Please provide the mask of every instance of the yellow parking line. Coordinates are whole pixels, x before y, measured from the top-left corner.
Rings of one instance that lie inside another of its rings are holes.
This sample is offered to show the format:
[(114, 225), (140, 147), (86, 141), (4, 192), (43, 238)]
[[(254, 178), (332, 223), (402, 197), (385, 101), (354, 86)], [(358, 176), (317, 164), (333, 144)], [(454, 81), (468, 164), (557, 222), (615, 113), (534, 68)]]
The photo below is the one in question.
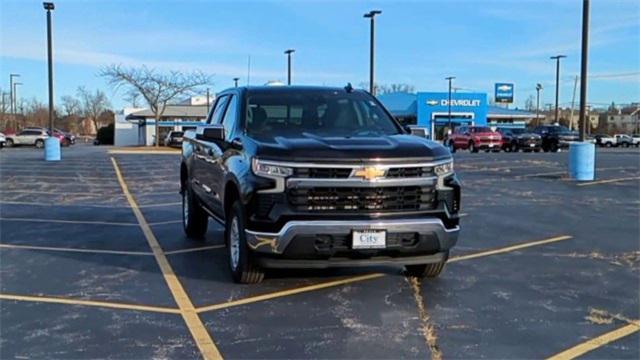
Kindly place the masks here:
[(115, 222), (99, 221), (87, 221), (71, 220), (49, 219), (25, 218), (11, 218), (1, 217), (0, 220), (5, 221), (31, 222), (59, 223), (70, 224), (78, 224), (101, 225), (128, 226), (138, 226), (138, 223)]
[(530, 242), (523, 243), (491, 250), (453, 257), (448, 260), (448, 263), (450, 263), (467, 260), (488, 256), (493, 255), (511, 252), (522, 249), (566, 240), (573, 238), (571, 237), (573, 236), (563, 235), (542, 240)]
[(165, 252), (165, 255), (170, 255), (186, 253), (193, 252), (224, 248), (227, 246), (220, 244), (218, 245), (214, 245), (198, 247), (194, 248), (184, 249), (169, 251)]
[(126, 154), (147, 155), (161, 154), (164, 155), (169, 154), (173, 155), (180, 154), (180, 150), (109, 150), (108, 153), (113, 154)]
[(8, 244), (0, 244), (0, 248), (29, 250), (46, 251), (70, 252), (85, 253), (107, 254), (114, 255), (129, 255), (150, 256), (154, 254), (150, 252), (130, 251), (109, 250), (95, 249), (70, 248), (62, 247), (54, 247), (34, 246), (30, 245)]
[(131, 310), (154, 312), (176, 314), (180, 314), (179, 309), (165, 307), (141, 305), (112, 302), (72, 299), (55, 297), (41, 296), (32, 296), (8, 294), (0, 294), (0, 300), (22, 301), (33, 302), (53, 303), (60, 304), (73, 305), (88, 306), (108, 308)]
[(640, 326), (634, 323), (629, 324), (617, 329), (606, 333), (602, 335), (579, 344), (562, 352), (547, 358), (550, 360), (565, 360), (574, 359), (596, 349), (634, 333), (640, 331)]
[(630, 177), (622, 178), (610, 179), (595, 181), (590, 182), (578, 183), (577, 186), (585, 186), (601, 184), (612, 183), (627, 181), (636, 180), (640, 180), (640, 176), (635, 176), (637, 177)]
[(326, 282), (318, 284), (307, 286), (260, 295), (250, 297), (232, 301), (201, 307), (197, 309), (197, 313), (216, 310), (263, 301), (297, 294), (317, 290), (344, 285), (351, 283), (359, 282), (383, 277), (386, 274), (378, 273), (352, 277), (344, 279)]
[(129, 203), (149, 244), (166, 282), (180, 310), (182, 316), (201, 353), (205, 359), (221, 359), (222, 356), (213, 341), (211, 337), (198, 315), (193, 304), (173, 270), (168, 260), (149, 225), (148, 224), (135, 200), (131, 194), (118, 166), (116, 159), (111, 157), (112, 164), (115, 170), (116, 176)]
[[(318, 284), (260, 295), (222, 303), (204, 306), (197, 309), (198, 313), (217, 310), (252, 303), (258, 302), (291, 295), (354, 283), (378, 278), (386, 276), (386, 274), (380, 273), (374, 273), (372, 274), (362, 275), (339, 280), (326, 282)], [(519, 244), (496, 249), (450, 258), (448, 262), (452, 263), (482, 257), (515, 251), (521, 249), (571, 239), (572, 236), (565, 235), (547, 239)]]

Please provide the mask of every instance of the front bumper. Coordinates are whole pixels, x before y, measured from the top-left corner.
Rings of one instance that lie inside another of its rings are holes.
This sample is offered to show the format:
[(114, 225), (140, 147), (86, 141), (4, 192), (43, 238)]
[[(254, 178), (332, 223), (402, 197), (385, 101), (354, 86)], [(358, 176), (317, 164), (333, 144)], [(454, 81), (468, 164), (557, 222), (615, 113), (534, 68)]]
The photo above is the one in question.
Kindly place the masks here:
[[(267, 256), (261, 261), (268, 267), (279, 267), (272, 262), (281, 262), (281, 266), (296, 264), (306, 267), (351, 266), (355, 263), (368, 265), (382, 263), (419, 264), (435, 262), (445, 253), (457, 243), (459, 226), (448, 229), (439, 218), (423, 218), (422, 219), (346, 220), (289, 221), (278, 233), (257, 232), (245, 230), (247, 244), (254, 252)], [(353, 230), (384, 230), (387, 234), (387, 245), (385, 249), (351, 249), (351, 235)], [(314, 261), (319, 264), (311, 265)]]

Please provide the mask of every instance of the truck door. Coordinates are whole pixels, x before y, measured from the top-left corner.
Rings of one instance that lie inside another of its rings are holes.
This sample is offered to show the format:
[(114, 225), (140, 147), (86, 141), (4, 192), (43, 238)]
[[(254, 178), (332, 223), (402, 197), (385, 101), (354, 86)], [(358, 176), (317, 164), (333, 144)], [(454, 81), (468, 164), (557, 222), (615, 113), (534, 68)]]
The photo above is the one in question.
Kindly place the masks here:
[[(210, 168), (209, 164), (214, 156), (217, 148), (217, 154), (222, 153), (217, 145), (212, 142), (201, 139), (196, 139), (193, 144), (194, 160), (192, 166), (192, 175), (193, 187), (198, 194), (200, 198), (204, 200), (206, 206), (217, 213), (212, 198), (217, 195), (213, 193), (214, 189), (211, 186), (211, 174), (209, 174)], [(207, 125), (211, 124), (220, 123), (222, 117), (228, 103), (228, 95), (219, 96), (207, 121)]]

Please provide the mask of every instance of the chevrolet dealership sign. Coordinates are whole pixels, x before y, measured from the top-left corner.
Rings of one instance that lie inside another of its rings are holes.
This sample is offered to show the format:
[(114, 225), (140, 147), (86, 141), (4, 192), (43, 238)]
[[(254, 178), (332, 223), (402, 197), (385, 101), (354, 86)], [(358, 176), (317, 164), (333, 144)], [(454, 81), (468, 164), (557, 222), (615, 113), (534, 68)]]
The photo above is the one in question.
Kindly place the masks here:
[(452, 121), (458, 123), (467, 122), (472, 118), (475, 125), (482, 125), (486, 124), (487, 105), (487, 97), (486, 93), (474, 93), (460, 92), (451, 94), (451, 103), (449, 104), (449, 96), (448, 92), (417, 92), (417, 101), (418, 125), (430, 128), (432, 121), (441, 122), (448, 122), (449, 105), (451, 105)]
[(496, 103), (513, 103), (514, 95), (514, 84), (510, 83), (495, 83), (495, 94), (494, 98)]
[[(451, 99), (451, 106), (474, 107), (480, 106), (480, 100), (476, 99)], [(447, 99), (435, 100), (426, 100), (426, 104), (430, 106), (438, 106), (436, 105), (444, 106), (449, 106), (449, 100)]]

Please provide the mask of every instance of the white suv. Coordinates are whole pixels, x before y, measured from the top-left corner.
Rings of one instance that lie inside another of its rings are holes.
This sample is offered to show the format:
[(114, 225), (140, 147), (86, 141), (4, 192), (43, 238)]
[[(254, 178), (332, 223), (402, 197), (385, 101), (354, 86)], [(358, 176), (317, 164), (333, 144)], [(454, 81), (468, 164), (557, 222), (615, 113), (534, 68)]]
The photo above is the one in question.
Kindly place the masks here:
[(48, 136), (47, 132), (42, 129), (26, 129), (16, 134), (6, 136), (6, 145), (9, 147), (20, 145), (28, 145), (35, 146), (38, 148), (44, 148), (44, 141)]

